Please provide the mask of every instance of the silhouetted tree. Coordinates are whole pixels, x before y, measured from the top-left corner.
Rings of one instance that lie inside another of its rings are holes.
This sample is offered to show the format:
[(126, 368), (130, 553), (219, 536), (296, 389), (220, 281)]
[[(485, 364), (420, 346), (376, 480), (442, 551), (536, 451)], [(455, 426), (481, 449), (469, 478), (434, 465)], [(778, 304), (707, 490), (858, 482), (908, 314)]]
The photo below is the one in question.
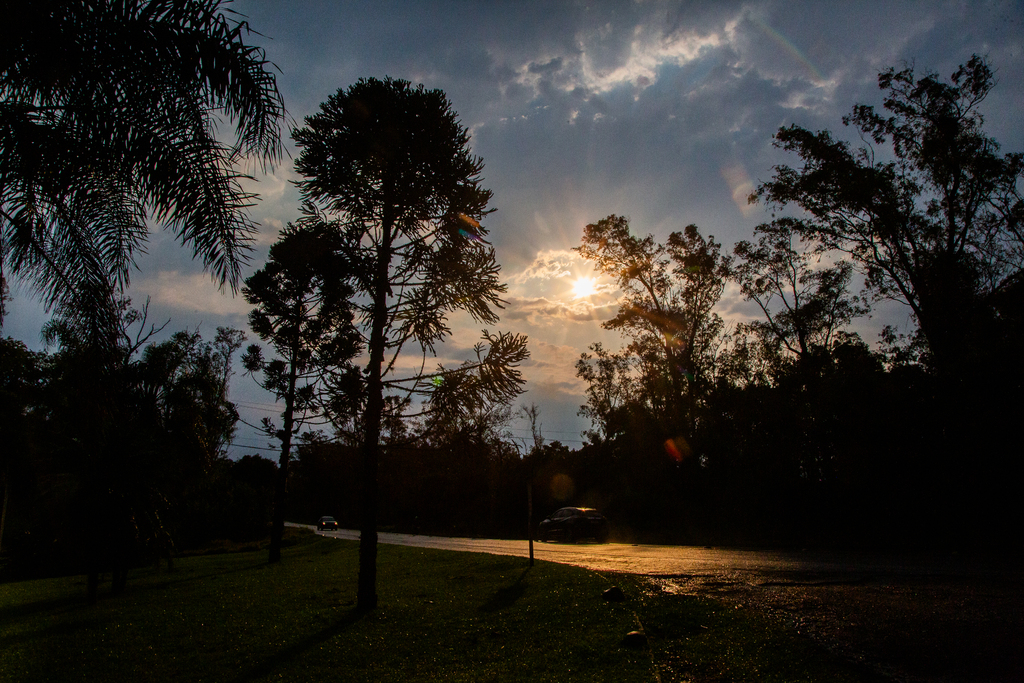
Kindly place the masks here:
[(576, 375), (587, 383), (586, 402), (580, 407), (578, 414), (589, 419), (593, 428), (581, 433), (591, 444), (598, 444), (608, 440), (621, 433), (627, 424), (619, 418), (629, 402), (635, 400), (635, 380), (629, 352), (608, 352), (599, 341), (589, 347), (590, 353), (583, 353), (576, 364)]
[[(38, 410), (44, 372), (42, 354), (30, 351), (24, 343), (10, 338), (0, 339), (0, 443), (4, 444), (0, 457), (0, 477), (2, 481), (0, 488), (0, 551), (4, 550), (3, 540), (8, 518), (12, 493), (19, 488), (24, 494), (28, 494), (28, 468), (26, 464), (31, 458), (30, 448), (33, 440), (32, 413)], [(18, 479), (19, 485), (11, 487), (13, 479)]]
[(238, 331), (221, 328), (214, 343), (204, 342), (198, 333), (182, 332), (163, 343), (147, 346), (140, 359), (137, 354), (156, 330), (145, 331), (145, 312), (133, 311), (125, 300), (121, 307), (121, 333), (118, 346), (90, 344), (72, 320), (58, 319), (46, 328), (48, 342), (59, 344), (46, 389), (48, 476), (61, 485), (50, 488), (52, 509), (81, 520), (73, 529), (60, 529), (67, 543), (77, 548), (89, 577), (90, 600), (95, 600), (100, 571), (113, 570), (113, 592), (123, 591), (128, 569), (141, 549), (169, 557), (173, 549), (173, 520), (195, 481), (208, 473), (233, 434), (237, 412), (226, 396), (232, 355), (244, 339)]
[[(913, 68), (889, 69), (878, 75), (888, 117), (867, 105), (857, 105), (842, 123), (854, 126), (866, 144), (855, 150), (826, 131), (814, 133), (795, 125), (777, 131), (775, 146), (799, 155), (803, 167), (778, 166), (773, 179), (760, 185), (751, 199), (760, 198), (776, 206), (796, 205), (810, 216), (790, 223), (801, 236), (816, 241), (821, 249), (847, 253), (866, 275), (867, 284), (876, 297), (898, 300), (909, 306), (927, 344), (932, 367), (949, 378), (960, 377), (965, 363), (975, 364), (986, 351), (985, 339), (992, 331), (996, 299), (1019, 286), (1024, 265), (1024, 206), (1018, 185), (1024, 174), (1024, 154), (999, 155), (997, 142), (983, 133), (980, 106), (996, 82), (987, 61), (975, 56), (944, 83), (932, 72), (916, 79)], [(873, 145), (886, 145), (885, 153), (876, 157)]]
[(758, 305), (765, 319), (741, 324), (738, 331), (743, 334), (751, 331), (768, 351), (784, 350), (786, 357), (796, 359), (798, 363), (808, 358), (814, 350), (830, 351), (835, 345), (848, 340), (851, 335), (843, 330), (855, 317), (864, 315), (869, 311), (858, 298), (848, 292), (853, 267), (847, 260), (829, 264), (805, 248), (798, 251), (793, 243), (794, 237), (791, 219), (780, 219), (755, 228), (756, 244), (743, 240), (735, 245), (734, 252), (739, 261), (732, 274), (745, 297)]
[[(931, 72), (917, 78), (912, 68), (888, 69), (878, 76), (885, 113), (861, 103), (842, 122), (855, 128), (864, 144), (855, 150), (826, 131), (814, 133), (794, 125), (777, 131), (776, 146), (799, 155), (801, 167), (777, 166), (773, 179), (761, 185), (753, 196), (780, 207), (795, 205), (808, 216), (792, 222), (794, 230), (823, 249), (846, 253), (861, 270), (874, 297), (892, 299), (908, 305), (916, 322), (919, 357), (935, 375), (941, 437), (918, 487), (932, 491), (927, 500), (952, 536), (970, 542), (988, 535), (998, 519), (1012, 514), (1011, 462), (1002, 445), (1014, 437), (1010, 428), (1023, 408), (1024, 375), (1016, 365), (994, 361), (1019, 350), (1024, 316), (1024, 199), (1021, 194), (1024, 153), (999, 154), (999, 144), (984, 133), (981, 106), (996, 82), (991, 67), (976, 55), (944, 81)], [(886, 338), (891, 348), (898, 337), (890, 330)], [(970, 457), (970, 465), (961, 467), (959, 461)]]
[[(447, 316), (461, 309), (482, 323), (496, 323), (505, 286), (499, 282), (494, 250), (484, 241), (486, 230), (479, 224), (492, 194), (480, 186), (482, 161), (468, 153), (468, 132), (458, 121), (444, 92), (390, 79), (364, 79), (330, 97), (293, 135), (301, 151), (296, 164), (304, 197), (324, 213), (320, 217), (343, 236), (350, 269), (344, 275), (355, 291), (356, 322), (369, 357), (363, 375), (362, 447), (364, 462), (358, 605), (366, 610), (376, 606), (376, 562), (378, 478), (382, 427), (387, 418), (387, 397), (402, 393), (422, 399), (427, 412), (461, 415), (482, 401), (509, 400), (519, 393), (523, 381), (515, 367), (528, 356), (523, 335), (484, 333), (484, 344), (477, 345), (477, 359), (457, 368), (399, 376), (398, 357), (408, 343), (419, 345), (423, 358), (450, 334)], [(409, 404), (403, 399), (390, 404), (400, 411)]]
[(250, 328), (272, 346), (278, 358), (266, 362), (260, 345), (251, 345), (243, 357), (243, 364), (249, 374), (262, 373), (260, 385), (285, 403), (282, 414), (283, 426), (278, 430), (268, 419), (264, 420), (265, 431), (280, 440), (281, 450), (278, 466), (269, 558), (270, 563), (279, 561), (284, 528), (287, 480), (293, 438), (309, 420), (323, 415), (329, 374), (350, 379), (350, 392), (358, 388), (358, 382), (348, 371), (355, 370), (348, 361), (359, 352), (359, 339), (352, 325), (352, 312), (349, 301), (353, 289), (340, 275), (348, 271), (340, 234), (321, 223), (307, 222), (299, 226), (289, 225), (271, 248), (268, 263), (244, 282), (243, 295), (254, 307), (249, 316)]
[[(14, 276), (31, 282), (62, 315), (116, 334), (118, 293), (126, 286), (135, 255), (149, 237), (148, 217), (166, 222), (220, 282), (235, 286), (254, 229), (245, 212), (254, 196), (242, 189), (236, 165), (245, 156), (262, 164), (280, 157), (279, 128), (284, 106), (262, 50), (244, 42), (249, 27), (224, 14), (222, 0), (71, 0), (38, 0), (8, 13), (0, 32), (0, 278)], [(236, 140), (226, 145), (213, 122), (222, 118), (234, 123)]]
[[(232, 375), (232, 359), (246, 339), (243, 331), (219, 326), (212, 342), (204, 341), (199, 330), (178, 332), (165, 342), (149, 344), (142, 351), (141, 359), (132, 363), (135, 373), (134, 381), (157, 409), (160, 426), (171, 435), (175, 450), (191, 459), (191, 468), (200, 472), (208, 472), (216, 460), (225, 456), (227, 447), (233, 438), (238, 417), (237, 409), (228, 399), (229, 382)], [(134, 352), (129, 348), (125, 351), (130, 355)]]
[(655, 412), (670, 416), (664, 428), (675, 436), (682, 430), (692, 437), (698, 397), (708, 384), (723, 324), (714, 309), (720, 298), (730, 271), (731, 258), (721, 255), (721, 245), (710, 236), (705, 239), (694, 224), (670, 235), (664, 245), (657, 244), (651, 235), (641, 239), (631, 235), (627, 218), (613, 215), (585, 228), (582, 245), (574, 249), (593, 262), (597, 270), (615, 278), (623, 294), (617, 316), (603, 324), (604, 329), (617, 330), (631, 340), (626, 351), (637, 363), (640, 386), (638, 394)]

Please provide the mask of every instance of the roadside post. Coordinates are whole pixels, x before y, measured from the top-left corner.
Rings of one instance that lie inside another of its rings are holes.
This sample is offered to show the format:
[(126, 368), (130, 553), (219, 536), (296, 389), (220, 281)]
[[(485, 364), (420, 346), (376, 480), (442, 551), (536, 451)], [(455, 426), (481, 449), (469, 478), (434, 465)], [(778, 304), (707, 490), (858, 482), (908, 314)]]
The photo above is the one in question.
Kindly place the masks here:
[(528, 500), (528, 531), (530, 567), (534, 566), (534, 540), (532, 516), (532, 481), (530, 481), (527, 488)]

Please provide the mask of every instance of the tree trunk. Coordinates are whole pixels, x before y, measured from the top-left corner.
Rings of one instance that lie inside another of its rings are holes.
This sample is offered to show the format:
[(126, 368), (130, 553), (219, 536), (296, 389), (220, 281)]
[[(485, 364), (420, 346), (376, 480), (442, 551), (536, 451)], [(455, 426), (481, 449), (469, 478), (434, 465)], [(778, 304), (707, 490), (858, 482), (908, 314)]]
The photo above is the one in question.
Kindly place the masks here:
[(282, 433), (282, 446), (275, 488), (275, 498), (268, 563), (276, 563), (280, 561), (285, 519), (285, 506), (287, 495), (287, 483), (290, 454), (291, 439), (294, 426), (294, 406), (296, 377), (297, 373), (296, 366), (297, 353), (295, 345), (293, 347), (290, 362), (288, 390), (285, 397), (286, 405), (283, 419), (284, 423)]
[(9, 466), (6, 460), (5, 461), (4, 482), (2, 511), (0, 511), (0, 551), (2, 551), (2, 542), (6, 521), (6, 516), (10, 491), (9, 480)]
[(369, 348), (370, 357), (367, 372), (367, 398), (364, 440), (362, 447), (363, 460), (362, 475), (362, 500), (357, 597), (357, 607), (361, 610), (372, 610), (377, 606), (376, 577), (377, 539), (378, 477), (381, 427), (384, 405), (382, 373), (386, 342), (385, 333), (387, 322), (387, 299), (389, 288), (389, 273), (391, 254), (391, 221), (386, 220), (380, 245), (378, 249), (373, 289), (374, 301)]

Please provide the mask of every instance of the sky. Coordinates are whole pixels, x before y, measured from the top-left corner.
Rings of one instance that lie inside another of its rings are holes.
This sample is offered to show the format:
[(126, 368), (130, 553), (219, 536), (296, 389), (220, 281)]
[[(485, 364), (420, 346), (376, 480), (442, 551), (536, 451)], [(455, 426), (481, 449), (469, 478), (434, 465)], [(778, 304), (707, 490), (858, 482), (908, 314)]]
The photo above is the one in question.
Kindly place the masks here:
[[(575, 362), (593, 341), (617, 349), (623, 339), (600, 326), (617, 312), (616, 291), (575, 254), (585, 226), (612, 214), (628, 216), (634, 234), (664, 238), (692, 223), (721, 242), (726, 252), (771, 218), (767, 208), (745, 200), (758, 183), (771, 179), (773, 166), (798, 161), (771, 146), (778, 127), (795, 124), (861, 143), (840, 121), (857, 102), (881, 107), (877, 73), (891, 66), (913, 65), (918, 75), (931, 70), (946, 78), (975, 53), (988, 57), (999, 83), (982, 107), (986, 132), (1001, 143), (1003, 152), (1024, 151), (1024, 2), (715, 1), (580, 1), (396, 2), (236, 0), (228, 6), (244, 17), (255, 32), (249, 37), (275, 66), (288, 115), (287, 158), (246, 185), (261, 196), (250, 213), (261, 229), (245, 277), (261, 266), (281, 227), (299, 217), (293, 160), (297, 153), (288, 132), (317, 110), (322, 101), (362, 77), (393, 77), (444, 90), (471, 137), (472, 152), (484, 159), (483, 186), (493, 191), (492, 213), (484, 221), (509, 291), (497, 330), (527, 334), (532, 358), (522, 367), (527, 391), (515, 404), (537, 403), (544, 438), (578, 448), (588, 423), (577, 415), (586, 386), (575, 376)], [(168, 231), (155, 230), (128, 292), (137, 305), (150, 298), (150, 321), (171, 321), (165, 332), (198, 328), (209, 340), (221, 324), (244, 329), (249, 308), (241, 296), (218, 288)], [(14, 287), (16, 297), (2, 332), (40, 349), (39, 330), (48, 317), (28, 287)], [(281, 411), (239, 368), (230, 390), (244, 420), (252, 425)], [(890, 303), (853, 326), (871, 344), (886, 323), (907, 330), (911, 322), (906, 308)], [(481, 326), (456, 316), (451, 339), (438, 361), (458, 364), (479, 337)], [(756, 317), (758, 311), (730, 285), (717, 309), (729, 325)], [(257, 453), (273, 458), (274, 443), (242, 424), (230, 456)], [(523, 419), (512, 424), (514, 436), (529, 441), (529, 425)]]

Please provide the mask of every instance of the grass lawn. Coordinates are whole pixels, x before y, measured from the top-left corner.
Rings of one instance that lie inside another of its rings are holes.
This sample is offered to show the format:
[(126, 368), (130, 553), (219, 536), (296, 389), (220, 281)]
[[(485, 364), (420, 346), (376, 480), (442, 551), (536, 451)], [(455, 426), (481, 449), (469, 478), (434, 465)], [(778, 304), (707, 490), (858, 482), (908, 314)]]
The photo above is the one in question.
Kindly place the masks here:
[(97, 606), (86, 605), (84, 576), (0, 584), (0, 681), (329, 681), (651, 681), (653, 670), (649, 651), (623, 648), (621, 639), (637, 625), (628, 603), (609, 604), (600, 597), (609, 582), (593, 572), (539, 561), (532, 569), (524, 559), (380, 545), (378, 563), (379, 609), (367, 615), (354, 610), (358, 543), (316, 537), (311, 532), (285, 551), (280, 565), (267, 566), (265, 551), (181, 558), (172, 572), (141, 569), (132, 573), (125, 595), (113, 598), (102, 595)]
[[(529, 569), (526, 559), (380, 545), (378, 563), (380, 607), (367, 615), (354, 610), (358, 543), (300, 533), (278, 566), (267, 566), (265, 551), (180, 558), (174, 571), (134, 570), (125, 595), (86, 605), (84, 576), (0, 584), (0, 681), (376, 681), (654, 681), (655, 665), (663, 681), (873, 681), (793, 632), (717, 602), (657, 593), (639, 577), (611, 576), (541, 561)], [(624, 635), (637, 627), (640, 618), (650, 639), (650, 648), (632, 649), (621, 644)], [(623, 587), (628, 600), (609, 604), (600, 596), (612, 581)]]

